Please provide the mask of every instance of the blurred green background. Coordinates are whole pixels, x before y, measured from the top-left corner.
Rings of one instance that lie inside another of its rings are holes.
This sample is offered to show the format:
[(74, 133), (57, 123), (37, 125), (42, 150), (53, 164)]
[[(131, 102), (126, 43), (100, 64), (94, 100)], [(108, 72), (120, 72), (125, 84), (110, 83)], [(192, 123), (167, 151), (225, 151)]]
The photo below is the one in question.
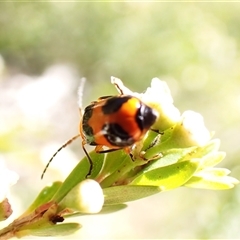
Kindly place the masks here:
[[(227, 152), (227, 156), (220, 165), (233, 171), (231, 175), (239, 179), (240, 173), (239, 161), (240, 103), (240, 3), (174, 3), (100, 2), (96, 3), (84, 2), (35, 2), (29, 3), (0, 3), (0, 159), (4, 160), (8, 167), (19, 174), (20, 180), (12, 189), (10, 199), (12, 203), (15, 217), (27, 207), (45, 184), (55, 180), (64, 179), (83, 154), (80, 145), (80, 140), (61, 152), (49, 168), (43, 181), (39, 179), (44, 166), (56, 149), (66, 140), (78, 132), (79, 116), (77, 101), (77, 90), (81, 77), (87, 77), (83, 100), (84, 106), (101, 95), (117, 94), (110, 82), (110, 76), (117, 76), (133, 91), (144, 91), (150, 84), (152, 78), (157, 77), (167, 82), (171, 90), (175, 104), (182, 112), (189, 109), (199, 112), (204, 116), (206, 126), (215, 133), (214, 137), (221, 138), (221, 150)], [(106, 239), (123, 238), (240, 238), (240, 191), (238, 185), (235, 189), (224, 191), (213, 191), (182, 188), (130, 203), (127, 209), (111, 215), (81, 217), (74, 219), (84, 226), (72, 239), (78, 237), (91, 239), (102, 238)]]

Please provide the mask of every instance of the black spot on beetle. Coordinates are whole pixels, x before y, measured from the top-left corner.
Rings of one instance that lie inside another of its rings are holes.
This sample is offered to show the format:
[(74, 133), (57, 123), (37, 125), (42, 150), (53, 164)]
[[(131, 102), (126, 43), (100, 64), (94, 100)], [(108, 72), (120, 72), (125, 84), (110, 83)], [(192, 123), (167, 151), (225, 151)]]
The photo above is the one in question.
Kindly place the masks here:
[(116, 97), (112, 97), (107, 100), (105, 104), (102, 108), (103, 113), (106, 114), (111, 114), (117, 112), (122, 106), (122, 105), (130, 99), (133, 97), (131, 96), (125, 96), (121, 97), (117, 96)]

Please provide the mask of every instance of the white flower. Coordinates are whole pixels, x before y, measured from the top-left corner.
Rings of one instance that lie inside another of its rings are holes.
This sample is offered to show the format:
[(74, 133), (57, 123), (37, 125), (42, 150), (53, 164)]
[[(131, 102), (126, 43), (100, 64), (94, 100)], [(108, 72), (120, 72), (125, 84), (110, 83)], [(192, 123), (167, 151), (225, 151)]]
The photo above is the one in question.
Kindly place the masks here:
[(186, 111), (182, 114), (182, 123), (183, 127), (187, 130), (192, 141), (193, 142), (198, 146), (203, 146), (211, 139), (211, 135), (208, 129), (205, 127), (204, 120), (201, 114), (198, 113), (190, 110)]
[(189, 110), (187, 111), (186, 111), (182, 114), (180, 122), (177, 124), (174, 130), (173, 138), (177, 141), (181, 147), (198, 146), (203, 146), (208, 143), (208, 142), (211, 138), (211, 135), (209, 131), (205, 126), (203, 117), (199, 113)]
[(145, 93), (143, 94), (146, 95), (150, 100), (152, 97), (152, 102), (165, 103), (172, 104), (173, 102), (173, 98), (172, 98), (170, 90), (166, 82), (163, 81), (157, 78), (153, 78), (151, 82), (151, 87), (148, 87)]
[(11, 171), (6, 168), (5, 163), (3, 159), (0, 159), (0, 202), (1, 202), (6, 198), (10, 188), (13, 185), (18, 181), (19, 177), (15, 172)]
[(173, 104), (173, 98), (172, 98), (170, 90), (166, 82), (162, 81), (161, 80), (157, 78), (153, 78), (151, 82), (151, 87), (147, 88), (147, 91), (143, 94), (142, 98), (143, 102), (145, 102), (158, 111), (160, 116), (156, 123), (154, 125), (155, 128), (159, 130), (165, 130), (177, 123), (180, 119), (180, 112)]

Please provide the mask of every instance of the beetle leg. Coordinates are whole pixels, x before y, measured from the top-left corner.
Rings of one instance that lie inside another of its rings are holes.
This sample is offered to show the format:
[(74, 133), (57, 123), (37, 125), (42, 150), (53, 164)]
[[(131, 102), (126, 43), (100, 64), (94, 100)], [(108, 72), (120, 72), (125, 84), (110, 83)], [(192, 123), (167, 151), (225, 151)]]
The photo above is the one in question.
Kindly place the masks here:
[(88, 173), (87, 172), (86, 178), (90, 177), (90, 176), (92, 172), (93, 166), (93, 162), (86, 149), (85, 150), (85, 146), (86, 142), (84, 141), (82, 141), (82, 148), (89, 162), (90, 166)]

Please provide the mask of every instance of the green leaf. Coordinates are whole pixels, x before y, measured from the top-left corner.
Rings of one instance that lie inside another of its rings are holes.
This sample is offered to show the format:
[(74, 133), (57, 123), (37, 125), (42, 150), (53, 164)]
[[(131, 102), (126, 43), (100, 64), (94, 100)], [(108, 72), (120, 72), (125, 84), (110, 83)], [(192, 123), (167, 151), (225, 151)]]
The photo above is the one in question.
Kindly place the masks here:
[(197, 176), (210, 177), (214, 176), (215, 177), (220, 177), (228, 175), (231, 171), (225, 168), (209, 168), (205, 169), (202, 171), (197, 172), (196, 176), (197, 174)]
[[(165, 155), (156, 161), (153, 161), (148, 164), (148, 166), (143, 169), (139, 174), (144, 173), (148, 171), (162, 167), (163, 167), (174, 164), (182, 160), (186, 155), (189, 156), (195, 151), (196, 147), (189, 147), (191, 148), (180, 149), (178, 148), (169, 150), (166, 155)], [(187, 160), (188, 160), (192, 158), (188, 157)]]
[[(168, 128), (170, 129), (165, 130), (163, 135), (161, 135), (159, 139), (151, 148), (147, 149), (145, 155), (144, 154), (145, 159), (152, 159), (152, 158), (160, 153), (167, 151), (169, 148), (168, 140), (171, 138), (173, 130), (173, 128)], [(154, 133), (150, 133), (152, 138), (152, 135), (154, 135)], [(144, 148), (145, 146), (147, 144), (144, 144)]]
[[(68, 193), (70, 191), (79, 183), (86, 178), (87, 175), (89, 171), (90, 167), (87, 157), (84, 157), (69, 175), (63, 183), (59, 190), (57, 192), (53, 197), (52, 200), (56, 202), (60, 202)], [(90, 177), (90, 178), (94, 178), (99, 172), (102, 167), (104, 159), (104, 154), (100, 154), (93, 151), (89, 154), (94, 164), (93, 165), (92, 173)]]
[(202, 158), (204, 156), (208, 156), (208, 154), (210, 154), (217, 153), (220, 145), (220, 140), (218, 139), (214, 139), (210, 141), (209, 140), (208, 144), (202, 147), (197, 147), (190, 155), (186, 155), (182, 160), (187, 160), (195, 158)]
[(125, 209), (127, 206), (126, 204), (115, 204), (113, 205), (104, 205), (102, 209), (99, 214), (107, 214), (118, 211)]
[(197, 188), (205, 189), (218, 190), (223, 190), (233, 188), (235, 185), (239, 183), (240, 182), (236, 179), (232, 177), (226, 176), (222, 177), (218, 177), (206, 178), (198, 176), (193, 176), (188, 182), (184, 184), (186, 187)]
[(226, 154), (225, 152), (212, 152), (214, 153), (210, 153), (205, 156), (200, 160), (200, 164), (199, 168), (202, 169), (215, 166), (216, 165), (219, 163), (225, 158)]
[[(94, 179), (101, 183), (102, 188), (103, 187), (107, 187), (111, 185), (113, 183), (121, 176), (127, 171), (128, 171), (132, 168), (133, 164), (132, 160), (131, 159), (127, 153), (123, 150), (118, 150), (113, 152), (107, 153), (104, 162), (103, 166), (100, 172), (96, 178)], [(127, 168), (126, 169), (126, 170), (123, 169)]]
[(103, 189), (103, 192), (105, 196), (105, 200), (104, 204), (115, 204), (127, 202), (136, 200), (155, 194), (160, 192), (161, 190), (159, 187), (155, 186), (138, 186), (130, 185), (126, 185), (124, 186), (117, 186)]
[[(116, 172), (120, 173), (115, 177), (119, 177), (122, 173), (123, 172), (122, 170), (126, 165), (128, 170), (131, 169), (132, 165), (132, 161), (127, 153), (123, 150), (118, 150), (116, 151), (107, 153), (105, 158), (103, 166), (100, 172), (96, 178), (97, 181), (100, 182), (107, 178), (114, 173)], [(112, 176), (111, 178), (116, 178)], [(121, 171), (118, 170), (122, 169), (121, 170)], [(112, 183), (107, 183), (110, 184)]]
[[(22, 235), (22, 233), (25, 237), (25, 235), (41, 236), (64, 236), (69, 235), (75, 232), (81, 228), (81, 225), (77, 223), (66, 223), (64, 224), (59, 224), (45, 227), (26, 230), (20, 231), (19, 234)], [(22, 232), (25, 231), (29, 232), (27, 234)]]
[(174, 164), (147, 172), (142, 174), (133, 180), (130, 184), (133, 185), (148, 185), (157, 186), (161, 187), (162, 190), (167, 190), (175, 188), (180, 186), (187, 182), (195, 172), (198, 167), (198, 162), (193, 160), (189, 161), (185, 161)]
[(197, 172), (189, 181), (185, 183), (185, 186), (189, 187), (198, 188), (209, 189), (216, 190), (220, 190), (232, 188), (237, 184), (240, 182), (236, 179), (232, 177), (227, 176), (230, 172), (228, 169), (224, 168), (208, 168), (210, 169), (205, 169), (202, 171)]
[[(112, 205), (104, 205), (101, 211), (98, 213), (96, 214), (107, 214), (119, 211), (124, 209), (128, 206), (125, 204), (116, 204)], [(65, 220), (66, 219), (72, 217), (76, 217), (86, 215), (94, 215), (92, 214), (86, 213), (74, 212), (76, 213), (72, 213), (64, 215)]]
[(143, 143), (142, 150), (146, 151), (144, 150), (146, 149), (150, 149), (150, 147), (154, 141), (155, 144), (158, 143), (161, 137), (161, 134), (158, 133), (154, 131), (150, 130), (148, 131), (147, 132), (144, 138)]
[(62, 182), (58, 181), (53, 183), (52, 184), (51, 186), (47, 186), (44, 188), (42, 190), (34, 201), (29, 207), (25, 213), (24, 214), (30, 213), (43, 204), (46, 203), (51, 200), (51, 199), (60, 187), (62, 184)]

